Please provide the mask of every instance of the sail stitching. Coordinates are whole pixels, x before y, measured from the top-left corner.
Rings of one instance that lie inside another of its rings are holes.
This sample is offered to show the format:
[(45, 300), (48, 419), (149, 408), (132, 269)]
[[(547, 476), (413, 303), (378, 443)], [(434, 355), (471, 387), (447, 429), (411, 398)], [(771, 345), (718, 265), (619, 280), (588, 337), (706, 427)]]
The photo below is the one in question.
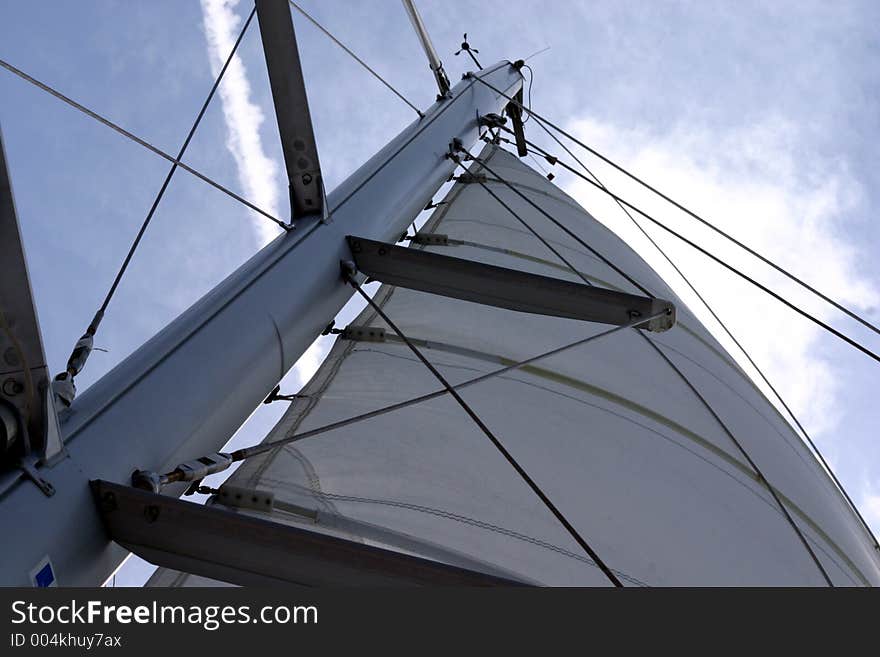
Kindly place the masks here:
[[(597, 564), (589, 558), (533, 536), (484, 521), (452, 512), (441, 508), (431, 507), (395, 500), (372, 498), (321, 492), (315, 494), (320, 497), (326, 497), (336, 501), (347, 501), (403, 508), (440, 517), (481, 528), (529, 543), (598, 568)], [(651, 586), (643, 581), (618, 569), (614, 569), (615, 573), (629, 582), (642, 587)], [(285, 488), (292, 486), (286, 481), (272, 479), (272, 483)]]
[[(863, 529), (874, 545), (875, 550), (880, 551), (880, 543), (856, 505), (803, 425), (776, 388), (744, 347), (682, 271), (636, 219), (620, 200), (615, 199), (618, 206), (672, 267), (734, 343), (773, 393), (793, 421), (821, 463), (834, 485), (842, 493), (852, 512), (856, 515)], [(539, 120), (538, 125), (584, 169), (602, 187), (607, 189), (589, 168), (552, 132)], [(527, 145), (540, 149), (548, 159), (553, 156), (530, 142), (526, 141)], [(559, 162), (578, 176), (565, 162)], [(807, 288), (825, 298), (822, 294), (807, 286)], [(747, 377), (753, 386), (757, 389), (751, 377)], [(753, 254), (761, 259), (767, 261), (761, 255)], [(842, 308), (832, 301), (832, 305)], [(850, 314), (846, 309), (841, 309)]]
[[(679, 350), (664, 342), (658, 336), (655, 340), (694, 364), (732, 392), (747, 404), (770, 425), (773, 429), (787, 444), (802, 463), (811, 468), (815, 467), (815, 462), (807, 460), (804, 454), (793, 445), (786, 434), (781, 431), (762, 410), (757, 407), (737, 390), (722, 378), (703, 364)], [(712, 344), (695, 330), (687, 326), (682, 320), (680, 311), (676, 324), (681, 329), (708, 349), (758, 395), (763, 395), (752, 378), (733, 360), (726, 354)], [(555, 268), (568, 273), (573, 273), (570, 268), (547, 260), (512, 250), (465, 240), (461, 240), (450, 238), (450, 243), (496, 252)], [(593, 282), (607, 288), (622, 291), (622, 289), (609, 282), (588, 274), (579, 271), (578, 275), (582, 278), (586, 276)], [(775, 417), (782, 421), (790, 429), (788, 422), (779, 410), (771, 404), (770, 409), (775, 413)], [(501, 224), (492, 224), (475, 220), (447, 219), (447, 222), (468, 222), (501, 226)], [(792, 418), (800, 426), (796, 418), (792, 413)], [(791, 435), (798, 436), (793, 431)], [(785, 402), (780, 399), (785, 407)], [(582, 254), (590, 257), (589, 254)], [(817, 452), (821, 459), (821, 454)]]
[[(808, 461), (802, 452), (791, 443), (788, 436), (779, 429), (763, 410), (757, 407), (738, 390), (702, 363), (664, 342), (656, 340), (661, 344), (698, 367), (739, 398), (767, 423), (768, 427), (774, 431), (786, 444), (797, 457), (808, 467), (815, 466), (815, 462)], [(433, 350), (445, 351), (505, 365), (516, 362), (514, 359), (499, 355), (425, 339), (409, 338), (415, 343)], [(396, 337), (388, 334), (385, 339), (389, 342), (394, 342)], [(777, 416), (787, 428), (790, 428), (783, 418), (777, 412)], [(527, 366), (519, 369), (537, 370), (541, 368)], [(700, 341), (698, 336), (688, 330), (689, 335)], [(739, 373), (738, 369), (732, 367), (732, 372)], [(590, 385), (583, 382), (577, 381), (583, 385)], [(362, 348), (357, 351), (369, 351)], [(796, 434), (791, 433), (793, 437), (797, 438)]]
[[(760, 483), (760, 479), (748, 466), (707, 439), (668, 418), (595, 386), (535, 367), (526, 366), (519, 369), (526, 373), (583, 391), (636, 412), (648, 419), (663, 425), (723, 460), (752, 481)], [(772, 500), (761, 495), (761, 491), (768, 492), (766, 487), (754, 488), (737, 478), (734, 474), (690, 448), (675, 438), (658, 429), (612, 409), (518, 377), (501, 375), (497, 378), (532, 387), (602, 411), (651, 432), (689, 453), (733, 480), (783, 518), (783, 514)], [(814, 543), (853, 583), (857, 583), (849, 571), (855, 574), (864, 585), (870, 585), (862, 572), (828, 534), (794, 502), (780, 491), (780, 496), (804, 522), (808, 524), (836, 555), (846, 562), (846, 567), (818, 541)], [(380, 349), (358, 347), (354, 353), (374, 353), (418, 363), (415, 358), (387, 352)], [(441, 366), (459, 370), (480, 371), (478, 368), (449, 363), (436, 363)], [(262, 479), (263, 483), (290, 484), (270, 477)], [(286, 451), (295, 457), (302, 452), (290, 446)], [(324, 494), (319, 490), (312, 488), (312, 492)]]
[(544, 504), (591, 558), (595, 561), (612, 584), (616, 587), (623, 587), (622, 583), (578, 532), (500, 442), (492, 432), (439, 371), (424, 356), (415, 345), (411, 343), (391, 319), (384, 312), (364, 291), (351, 272), (346, 273), (348, 281), (369, 304), (373, 306), (386, 324), (406, 342), (408, 346), (419, 359), (443, 385), (447, 391), (470, 417)]
[[(545, 123), (590, 153), (597, 157), (677, 208), (775, 269), (798, 284), (876, 333), (880, 336), (880, 327), (875, 326), (853, 311), (845, 307), (806, 283), (769, 259), (760, 254), (715, 226), (710, 222), (663, 193), (609, 158), (589, 146), (544, 117), (497, 88), (485, 80), (477, 76), (469, 76), (505, 97), (509, 101), (533, 116), (539, 124)], [(562, 163), (567, 168), (577, 175), (576, 171)]]
[[(658, 412), (604, 389), (559, 373), (534, 366), (522, 366), (518, 371), (584, 392), (636, 413), (675, 432), (679, 435), (718, 457), (754, 482), (761, 484), (760, 478), (744, 463), (706, 438)], [(748, 485), (720, 466), (658, 429), (612, 409), (512, 375), (500, 375), (496, 378), (536, 388), (607, 413), (653, 433), (681, 448), (732, 479), (759, 499), (784, 519), (784, 515), (771, 498), (761, 496), (760, 491), (768, 492), (765, 486), (756, 489)], [(782, 500), (838, 555), (867, 587), (869, 583), (858, 567), (820, 525), (787, 496), (777, 489)], [(377, 348), (358, 347), (355, 353), (374, 353), (415, 362), (413, 358), (403, 355), (390, 353)], [(830, 559), (855, 583), (855, 581), (844, 566), (818, 542), (814, 544)], [(449, 363), (437, 363), (447, 368), (480, 372), (478, 368)], [(496, 360), (503, 362), (509, 360), (499, 356)]]
[[(834, 587), (833, 583), (800, 528), (796, 523), (772, 486), (741, 444), (705, 398), (662, 350), (648, 336), (641, 334), (646, 341), (667, 363), (673, 371), (677, 373), (684, 383), (688, 386), (703, 405), (716, 420), (765, 484), (772, 495), (776, 500), (787, 520), (819, 570), (829, 587)], [(571, 231), (565, 228), (565, 232), (577, 241), (593, 251), (598, 256), (649, 296), (653, 295), (588, 245)], [(520, 192), (511, 187), (520, 196), (528, 202), (556, 225), (562, 227), (561, 223), (547, 213), (532, 202)], [(496, 177), (500, 176), (483, 162), (484, 168)], [(480, 161), (464, 149), (461, 149), (472, 159)], [(572, 271), (577, 273), (576, 268), (571, 267)], [(585, 279), (586, 284), (591, 285), (590, 281)], [(499, 149), (494, 146), (493, 153)], [(512, 212), (505, 203), (505, 208)]]
[[(320, 387), (313, 389), (309, 386), (317, 379), (310, 380), (303, 390), (309, 394), (308, 403), (302, 406), (291, 406), (278, 422), (275, 427), (262, 442), (263, 444), (271, 442), (276, 429), (284, 424), (290, 424), (282, 440), (295, 438), (297, 430), (320, 400), (346, 358), (356, 346), (356, 343), (337, 338), (333, 348), (343, 344), (332, 369), (322, 381)], [(446, 203), (433, 213), (424, 229), (431, 230), (448, 211), (454, 200), (464, 189), (463, 185), (455, 184), (448, 194)], [(256, 487), (274, 458), (285, 446), (284, 442), (268, 453), (251, 477), (250, 486)], [(376, 319), (376, 311), (367, 304), (354, 321), (365, 324), (371, 324)], [(377, 303), (384, 306), (390, 299), (395, 289), (393, 286), (381, 286), (375, 296)], [(291, 422), (290, 415), (295, 415)]]

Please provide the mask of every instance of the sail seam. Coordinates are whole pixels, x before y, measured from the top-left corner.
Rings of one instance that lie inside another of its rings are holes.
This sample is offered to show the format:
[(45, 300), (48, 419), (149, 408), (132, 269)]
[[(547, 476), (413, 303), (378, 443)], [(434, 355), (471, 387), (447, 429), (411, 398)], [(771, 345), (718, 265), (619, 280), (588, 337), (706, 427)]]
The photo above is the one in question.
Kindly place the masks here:
[[(744, 463), (709, 440), (669, 418), (609, 391), (564, 375), (532, 366), (523, 366), (518, 370), (587, 393), (631, 411), (670, 429), (716, 456), (756, 483), (761, 481), (755, 472)], [(784, 514), (771, 500), (760, 495), (761, 490), (769, 494), (767, 487), (753, 488), (738, 479), (730, 472), (690, 449), (674, 438), (652, 427), (611, 409), (513, 376), (499, 375), (497, 378), (536, 388), (600, 410), (652, 432), (683, 449), (736, 481), (784, 519)], [(816, 534), (832, 550), (846, 563), (848, 567), (865, 586), (870, 585), (862, 572), (829, 535), (791, 499), (779, 490), (774, 488), (781, 498)], [(356, 353), (375, 353), (412, 362), (418, 362), (413, 358), (399, 354), (393, 354), (374, 347), (355, 349)], [(817, 548), (837, 565), (840, 570), (855, 583), (853, 577), (844, 566), (817, 541), (812, 539)], [(478, 368), (449, 363), (437, 363), (437, 365), (452, 369), (480, 371)], [(497, 357), (502, 364), (507, 359)]]
[[(704, 371), (732, 393), (738, 397), (766, 422), (769, 428), (776, 433), (799, 459), (808, 467), (812, 465), (787, 437), (761, 410), (755, 406), (735, 388), (701, 363), (665, 343), (657, 341), (686, 359)], [(478, 350), (426, 339), (416, 338), (409, 338), (416, 344), (434, 350), (458, 354), (498, 364), (509, 365), (518, 361), (511, 358)], [(555, 373), (536, 366), (523, 366), (521, 370), (543, 371), (556, 376), (565, 377), (566, 375)], [(386, 335), (385, 342), (399, 342), (395, 335)], [(592, 385), (576, 379), (570, 379), (579, 385), (588, 386)], [(358, 351), (370, 351), (361, 347)], [(596, 390), (605, 390), (597, 386)], [(790, 426), (785, 422), (786, 428)], [(791, 435), (796, 438), (796, 433)]]
[[(764, 412), (753, 404), (730, 384), (706, 366), (658, 338), (654, 338), (661, 344), (688, 360), (711, 376), (750, 406), (757, 414), (761, 416), (789, 447), (802, 463), (811, 469), (815, 468), (816, 463), (808, 459), (771, 420)], [(465, 240), (455, 239), (455, 244), (499, 253), (554, 268), (569, 273), (574, 273), (582, 279), (586, 278), (607, 288), (622, 291), (620, 287), (589, 274), (579, 271), (574, 272), (568, 267), (540, 258), (512, 250)], [(681, 329), (708, 349), (759, 396), (764, 396), (754, 381), (735, 361), (682, 321), (680, 317), (676, 323)], [(803, 444), (775, 404), (769, 407), (788, 429), (792, 430), (792, 436), (798, 438), (798, 447)], [(451, 219), (446, 221), (478, 223), (503, 227), (502, 225), (474, 220)], [(829, 479), (822, 479), (823, 483), (833, 482)], [(526, 232), (510, 229), (523, 234)]]
[[(318, 371), (303, 389), (309, 396), (306, 405), (291, 406), (261, 443), (272, 442), (275, 434), (283, 424), (287, 427), (284, 431), (283, 438), (292, 438), (298, 429), (321, 399), (330, 383), (335, 377), (343, 362), (356, 346), (356, 342), (343, 340), (338, 336), (327, 359), (334, 359), (331, 367), (316, 388), (311, 387), (318, 382)], [(436, 226), (452, 205), (452, 201), (461, 193), (466, 186), (456, 183), (446, 197), (447, 203), (440, 206), (426, 223), (422, 230), (433, 231)], [(248, 483), (249, 487), (257, 487), (274, 459), (286, 445), (281, 445), (268, 452), (252, 474)], [(377, 313), (368, 303), (354, 321), (363, 324), (369, 324), (376, 320)], [(374, 300), (383, 307), (396, 289), (392, 286), (382, 285), (374, 296)], [(332, 351), (339, 351), (335, 355)]]
[[(437, 516), (511, 537), (560, 554), (599, 569), (598, 565), (591, 559), (539, 538), (481, 520), (459, 514), (440, 508), (427, 506), (395, 500), (363, 497), (322, 492), (315, 492), (316, 496), (329, 498), (336, 501), (346, 501), (396, 507)], [(646, 587), (651, 585), (618, 569), (612, 569), (615, 574), (637, 586)], [(283, 488), (293, 488), (297, 486), (281, 480), (270, 479), (271, 483)]]
[[(715, 419), (730, 438), (766, 486), (779, 505), (783, 513), (830, 588), (834, 586), (828, 574), (809, 544), (805, 536), (790, 514), (774, 488), (764, 476), (762, 472), (727, 426), (706, 399), (660, 348), (644, 334), (641, 334), (647, 343), (664, 359), (672, 370), (678, 375)], [(544, 210), (525, 197), (521, 192), (514, 190), (553, 223), (561, 228), (579, 243), (592, 250), (596, 255), (630, 281), (637, 287), (650, 296), (650, 292), (624, 272), (615, 266), (570, 230), (563, 227), (561, 223)], [(484, 168), (494, 176), (499, 177), (496, 172), (484, 164)], [(473, 160), (482, 161), (466, 152)], [(601, 189), (605, 190), (601, 183), (595, 183)], [(496, 145), (493, 149), (493, 154), (499, 149)], [(570, 267), (573, 271), (577, 272), (576, 268)], [(589, 285), (590, 281), (584, 280)], [(493, 194), (493, 198), (499, 199)]]
[(545, 506), (556, 518), (589, 556), (597, 563), (611, 583), (616, 587), (624, 586), (598, 555), (537, 484), (503, 445), (488, 427), (448, 381), (413, 344), (408, 341), (405, 335), (373, 300), (365, 292), (352, 273), (347, 271), (346, 276), (350, 284), (376, 311), (390, 327), (407, 345), (432, 374), (441, 382), (448, 392), (469, 416), (524, 481), (540, 499)]
[[(789, 406), (748, 352), (686, 276), (629, 211), (620, 199), (615, 199), (616, 203), (638, 229), (673, 268), (734, 343), (773, 393), (793, 421), (820, 462), (826, 482), (830, 480), (842, 494), (848, 505), (842, 505), (855, 515), (876, 550), (880, 550), (880, 543), (857, 507), (805, 428)], [(876, 332), (880, 332), (877, 328), (826, 296), (765, 258), (670, 199), (597, 152), (574, 140), (588, 151), (599, 157), (689, 214), (773, 267)], [(582, 167), (602, 188), (607, 189), (589, 168), (554, 134), (546, 127), (542, 121), (538, 119), (537, 124)], [(775, 404), (770, 404), (787, 425), (788, 423)], [(561, 161), (562, 166), (579, 176), (581, 175)], [(538, 148), (549, 158), (549, 154), (533, 144), (526, 142), (531, 146)], [(753, 387), (758, 390), (756, 383), (748, 377)]]

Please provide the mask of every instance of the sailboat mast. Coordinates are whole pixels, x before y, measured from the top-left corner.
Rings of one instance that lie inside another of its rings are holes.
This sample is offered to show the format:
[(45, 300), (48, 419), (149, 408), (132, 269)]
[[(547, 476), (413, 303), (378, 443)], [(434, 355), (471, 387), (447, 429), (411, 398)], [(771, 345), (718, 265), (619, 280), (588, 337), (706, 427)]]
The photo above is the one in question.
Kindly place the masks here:
[[(478, 116), (501, 111), (508, 99), (470, 77), (452, 87), (449, 97), (441, 99), (364, 164), (327, 197), (328, 216), (304, 216), (295, 229), (277, 238), (74, 401), (61, 425), (69, 458), (41, 471), (58, 493), (48, 498), (33, 483), (20, 479), (0, 493), (0, 513), (17, 538), (7, 546), (0, 570), (0, 579), (9, 585), (30, 585), (29, 571), (48, 556), (59, 585), (79, 586), (100, 584), (116, 569), (128, 552), (108, 539), (88, 486), (91, 480), (128, 482), (135, 469), (161, 470), (221, 448), (350, 298), (354, 290), (340, 276), (340, 261), (353, 259), (345, 237), (353, 233), (369, 239), (394, 242), (454, 171), (455, 163), (445, 157), (453, 138), (468, 146), (479, 138)], [(480, 72), (480, 76), (510, 96), (523, 84), (519, 70), (506, 61)]]

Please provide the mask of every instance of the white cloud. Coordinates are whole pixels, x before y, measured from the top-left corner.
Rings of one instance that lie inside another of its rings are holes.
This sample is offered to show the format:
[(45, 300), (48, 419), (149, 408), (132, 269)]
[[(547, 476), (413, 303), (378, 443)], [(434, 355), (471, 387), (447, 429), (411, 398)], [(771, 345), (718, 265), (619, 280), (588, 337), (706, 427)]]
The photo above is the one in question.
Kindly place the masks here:
[[(245, 190), (245, 195), (257, 205), (276, 216), (280, 217), (278, 205), (279, 167), (275, 160), (267, 156), (260, 139), (259, 130), (265, 118), (261, 108), (250, 101), (251, 89), (246, 69), (237, 54), (228, 67), (219, 89), (227, 132), (226, 146), (233, 156), (237, 165), (239, 178)], [(204, 27), (209, 58), (214, 74), (218, 73), (232, 48), (241, 28), (242, 19), (234, 10), (240, 0), (201, 0)], [(316, 340), (297, 361), (293, 370), (299, 384), (304, 385), (320, 365), (326, 350), (320, 339)], [(261, 247), (276, 237), (278, 233), (277, 227), (260, 215), (252, 213), (257, 240)]]
[(329, 350), (329, 345), (327, 340), (318, 337), (296, 362), (295, 367), (299, 385), (304, 386), (315, 373)]
[[(278, 209), (278, 164), (265, 154), (258, 131), (265, 117), (261, 109), (250, 101), (251, 90), (246, 71), (240, 58), (237, 54), (230, 63), (219, 89), (227, 132), (226, 146), (235, 159), (240, 181), (245, 191), (244, 195), (256, 205), (277, 217), (281, 216)], [(214, 76), (218, 74), (233, 47), (243, 20), (234, 10), (240, 0), (201, 0), (203, 19), (208, 54)], [(258, 243), (262, 247), (278, 235), (278, 228), (264, 217), (252, 211), (252, 217)]]
[[(843, 161), (811, 152), (797, 127), (781, 118), (724, 133), (697, 125), (678, 125), (663, 134), (627, 129), (586, 119), (571, 123), (568, 131), (620, 162), (652, 184), (825, 293), (850, 307), (865, 309), (876, 305), (880, 293), (859, 274), (860, 252), (843, 225), (861, 201), (862, 193)], [(635, 215), (700, 291), (750, 353), (813, 435), (833, 429), (838, 420), (840, 372), (815, 352), (822, 330), (643, 219)], [(840, 315), (779, 275), (601, 163), (586, 162), (612, 190), (824, 320)], [(567, 184), (567, 191), (642, 254), (747, 370), (752, 370), (695, 297), (611, 199), (581, 180)]]
[(860, 508), (866, 521), (876, 535), (880, 534), (880, 493), (864, 495)]

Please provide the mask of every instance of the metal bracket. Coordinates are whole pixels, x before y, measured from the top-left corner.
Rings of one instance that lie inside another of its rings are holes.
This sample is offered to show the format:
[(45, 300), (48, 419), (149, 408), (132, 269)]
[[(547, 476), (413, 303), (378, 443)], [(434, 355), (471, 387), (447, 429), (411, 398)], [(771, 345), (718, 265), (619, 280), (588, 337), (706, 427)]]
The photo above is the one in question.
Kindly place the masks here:
[[(294, 401), (301, 398), (308, 398), (310, 395), (298, 394), (290, 394), (288, 395), (280, 394), (280, 383), (272, 391), (263, 402), (263, 404), (269, 404), (276, 401)], [(328, 334), (332, 331), (332, 327), (327, 333)]]
[(0, 465), (11, 466), (19, 459), (41, 458), (48, 459), (57, 455), (61, 448), (54, 405), (48, 392), (50, 378), (29, 278), (28, 267), (20, 231), (2, 136), (0, 133), (0, 405), (5, 405), (16, 417), (16, 427), (7, 432), (7, 421), (0, 422)]
[(323, 222), (327, 220), (325, 193), (303, 75), (290, 9), (287, 0), (256, 0), (256, 7), (267, 67), (289, 184), (292, 218), (296, 219), (306, 215), (319, 214)]
[(272, 512), (274, 505), (274, 493), (260, 490), (243, 488), (224, 483), (216, 493), (216, 501), (228, 507), (252, 509), (265, 512)]
[(358, 271), (374, 279), (388, 284), (444, 296), (517, 311), (616, 325), (630, 324), (634, 317), (653, 317), (661, 313), (665, 314), (636, 327), (661, 332), (672, 327), (675, 321), (675, 306), (669, 301), (640, 296), (452, 257), (423, 250), (402, 247), (357, 237), (349, 236), (348, 241)]
[(343, 330), (340, 334), (340, 338), (354, 341), (371, 342), (386, 342), (386, 332), (384, 328), (368, 326), (358, 326), (350, 325)]
[(41, 476), (32, 461), (23, 459), (19, 462), (18, 466), (25, 474), (41, 491), (46, 497), (52, 497), (56, 491), (52, 484)]
[(529, 154), (525, 138), (522, 111), (522, 104), (524, 99), (523, 90), (521, 87), (506, 108), (506, 113), (510, 118), (512, 123), (516, 146), (519, 157), (525, 157)]
[(473, 173), (468, 171), (464, 171), (455, 179), (462, 184), (472, 184), (487, 183), (488, 179), (487, 175), (482, 173)]
[(495, 128), (499, 128), (503, 126), (507, 123), (507, 119), (496, 113), (489, 113), (478, 117), (478, 124), (483, 127)]
[(113, 540), (151, 563), (240, 585), (359, 585), (363, 586), (466, 585), (473, 586), (522, 585), (519, 581), (369, 545), (212, 506), (201, 505), (105, 481), (92, 481), (91, 485), (106, 531)]
[(418, 232), (410, 238), (411, 244), (427, 245), (446, 246), (450, 245), (448, 235), (444, 234)]

